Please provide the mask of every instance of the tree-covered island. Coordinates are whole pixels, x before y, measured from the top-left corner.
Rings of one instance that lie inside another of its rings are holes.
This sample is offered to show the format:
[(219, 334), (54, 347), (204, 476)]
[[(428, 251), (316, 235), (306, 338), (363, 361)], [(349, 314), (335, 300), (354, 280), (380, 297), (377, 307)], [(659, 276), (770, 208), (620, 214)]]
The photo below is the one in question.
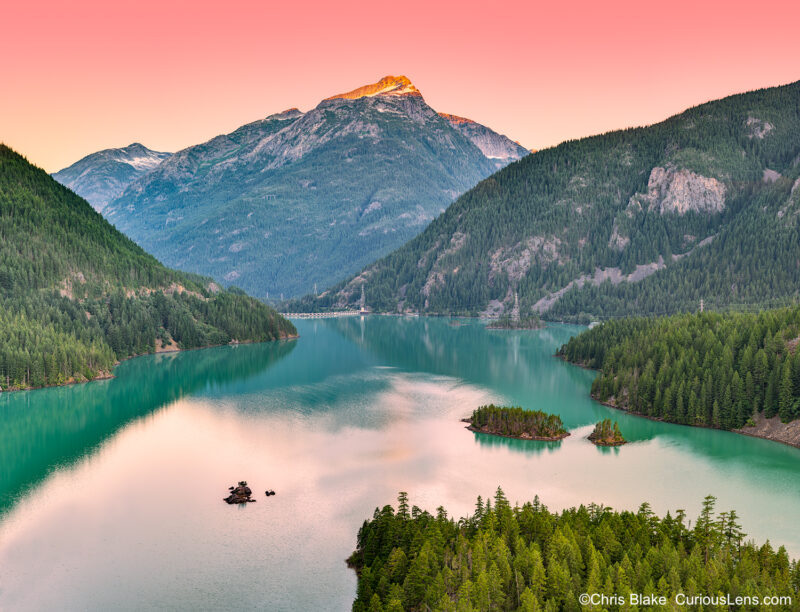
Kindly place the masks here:
[(619, 446), (627, 443), (621, 433), (617, 422), (610, 419), (604, 419), (596, 424), (594, 430), (587, 438), (598, 446)]
[(475, 432), (527, 440), (554, 441), (560, 440), (570, 435), (563, 426), (561, 419), (558, 415), (552, 415), (538, 410), (532, 411), (517, 407), (496, 406), (492, 404), (479, 407), (473, 411), (471, 417), (462, 420), (470, 425), (466, 429)]

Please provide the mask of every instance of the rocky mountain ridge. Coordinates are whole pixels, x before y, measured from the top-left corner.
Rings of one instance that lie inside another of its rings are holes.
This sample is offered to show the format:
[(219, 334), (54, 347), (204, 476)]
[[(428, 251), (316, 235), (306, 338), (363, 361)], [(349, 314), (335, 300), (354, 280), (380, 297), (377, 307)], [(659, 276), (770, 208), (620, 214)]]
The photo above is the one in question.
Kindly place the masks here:
[(154, 151), (139, 143), (134, 143), (126, 147), (107, 149), (90, 154), (66, 168), (52, 174), (53, 178), (85, 199), (100, 213), (109, 202), (120, 196), (127, 186), (140, 177), (152, 170), (171, 155), (171, 153)]
[(493, 175), (459, 198), (421, 234), (402, 248), (317, 297), (309, 296), (288, 306), (293, 310), (353, 307), (364, 290), (368, 306), (379, 311), (500, 315), (509, 311), (518, 296), (521, 315), (540, 313), (547, 318), (588, 321), (595, 317), (666, 313), (698, 309), (701, 298), (707, 307), (743, 307), (780, 304), (800, 298), (800, 188), (800, 82), (711, 101), (650, 127), (623, 130), (570, 142), (531, 155)]
[(430, 107), (407, 77), (387, 77), (376, 83), (325, 100), (305, 113), (293, 108), (178, 152), (128, 186), (124, 193), (103, 210), (106, 218), (169, 266), (213, 276), (225, 284), (236, 284), (261, 297), (299, 294), (337, 281), (415, 236), (455, 198), (500, 167), (527, 154), (526, 150), (477, 123), (472, 127), (488, 145), (464, 133)]

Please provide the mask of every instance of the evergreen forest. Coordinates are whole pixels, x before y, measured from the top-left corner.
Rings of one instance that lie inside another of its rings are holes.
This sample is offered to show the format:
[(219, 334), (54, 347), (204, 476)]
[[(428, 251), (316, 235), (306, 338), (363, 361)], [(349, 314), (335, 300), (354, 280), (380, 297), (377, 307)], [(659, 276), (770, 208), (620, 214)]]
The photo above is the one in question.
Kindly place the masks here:
[(784, 423), (800, 418), (800, 353), (797, 349), (800, 338), (800, 305), (754, 313), (709, 313), (677, 315), (670, 317), (621, 319), (608, 321), (573, 338), (559, 350), (559, 355), (573, 363), (601, 370), (592, 387), (592, 395), (598, 400), (632, 412), (677, 423), (735, 430), (753, 422), (759, 415), (768, 418), (778, 415)]
[[(352, 608), (354, 612), (436, 611), (445, 612), (622, 610), (636, 607), (623, 605), (581, 606), (579, 596), (585, 593), (628, 598), (631, 593), (662, 595), (669, 599), (669, 610), (676, 594), (693, 595), (723, 594), (745, 598), (783, 596), (797, 602), (800, 591), (800, 563), (790, 560), (784, 548), (749, 541), (734, 510), (715, 513), (716, 498), (708, 495), (693, 526), (682, 509), (658, 518), (646, 502), (634, 513), (591, 504), (553, 513), (537, 499), (522, 505), (512, 505), (499, 487), (493, 500), (478, 498), (474, 514), (456, 521), (440, 506), (434, 515), (409, 504), (407, 493), (400, 492), (397, 509), (388, 505), (378, 509), (358, 532), (357, 547), (349, 561), (358, 573), (357, 597)], [(777, 610), (798, 610), (796, 603), (770, 608)], [(725, 607), (688, 606), (688, 610), (729, 609)], [(758, 605), (743, 605), (735, 609), (760, 610)]]
[(115, 363), (129, 357), (168, 348), (187, 349), (235, 342), (268, 341), (295, 335), (294, 326), (274, 310), (237, 289), (223, 290), (209, 279), (170, 270), (108, 224), (89, 204), (7, 147), (0, 144), (0, 387), (4, 390), (38, 387), (92, 379), (109, 374)]

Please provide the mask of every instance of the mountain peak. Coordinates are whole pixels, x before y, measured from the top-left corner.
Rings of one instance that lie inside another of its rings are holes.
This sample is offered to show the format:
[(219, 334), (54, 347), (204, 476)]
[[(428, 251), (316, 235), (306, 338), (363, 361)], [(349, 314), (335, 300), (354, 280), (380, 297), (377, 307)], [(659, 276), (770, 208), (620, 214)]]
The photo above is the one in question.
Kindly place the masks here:
[(456, 125), (461, 124), (475, 124), (476, 122), (470, 119), (463, 117), (446, 113), (440, 112), (439, 116), (447, 120), (451, 123)]
[(376, 83), (363, 86), (349, 92), (336, 95), (326, 98), (326, 100), (339, 99), (356, 99), (364, 97), (385, 96), (422, 96), (419, 91), (406, 76), (386, 76)]
[(271, 115), (266, 119), (289, 119), (298, 117), (304, 114), (297, 108), (293, 107), (276, 114)]

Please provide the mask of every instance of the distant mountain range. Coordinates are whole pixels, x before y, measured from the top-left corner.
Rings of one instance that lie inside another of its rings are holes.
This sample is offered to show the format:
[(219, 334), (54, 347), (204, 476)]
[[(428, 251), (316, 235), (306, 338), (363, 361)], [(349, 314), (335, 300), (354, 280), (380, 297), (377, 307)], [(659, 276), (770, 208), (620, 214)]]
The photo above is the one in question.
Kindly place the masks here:
[(624, 130), (570, 142), (531, 155), (489, 177), (461, 197), (411, 242), (318, 297), (309, 296), (288, 305), (293, 310), (351, 307), (358, 303), (363, 286), (368, 306), (379, 311), (500, 315), (511, 311), (518, 297), (520, 315), (539, 313), (550, 319), (589, 320), (594, 317), (697, 310), (702, 299), (707, 307), (780, 304), (800, 297), (800, 82), (708, 102), (651, 127)]
[(151, 171), (172, 153), (154, 151), (138, 143), (134, 143), (126, 147), (103, 150), (89, 155), (68, 167), (52, 175), (58, 182), (67, 187), (88, 201), (97, 211), (102, 212), (109, 202), (120, 196), (127, 186), (143, 175)]
[(70, 186), (83, 191), (113, 224), (166, 264), (189, 271), (210, 275), (226, 284), (235, 284), (262, 298), (298, 295), (335, 283), (415, 236), (456, 197), (499, 168), (528, 154), (525, 148), (475, 122), (434, 111), (407, 77), (397, 76), (328, 98), (306, 114), (294, 108), (244, 126), (233, 132), (167, 156), (152, 170), (131, 178), (121, 195), (110, 192), (124, 186), (121, 171), (117, 166), (119, 182), (109, 181), (108, 152), (94, 154), (53, 176)]

